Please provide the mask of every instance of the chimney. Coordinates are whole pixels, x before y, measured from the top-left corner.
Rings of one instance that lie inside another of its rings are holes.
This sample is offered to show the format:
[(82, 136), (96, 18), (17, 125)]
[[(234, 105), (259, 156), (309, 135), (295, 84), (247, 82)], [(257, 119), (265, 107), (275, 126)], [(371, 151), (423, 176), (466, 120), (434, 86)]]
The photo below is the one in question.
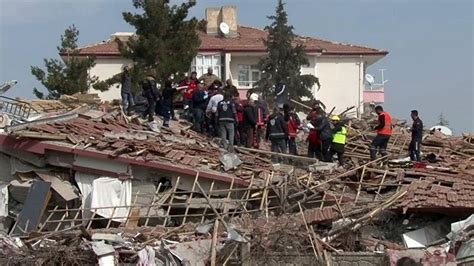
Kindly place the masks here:
[(220, 8), (206, 8), (206, 16), (207, 24), (206, 33), (209, 35), (215, 35), (222, 34), (220, 31), (219, 26), (222, 22), (226, 23), (229, 27), (230, 31), (226, 37), (232, 37), (237, 36), (237, 30), (238, 26), (237, 19), (237, 6), (224, 6)]
[(125, 42), (129, 40), (135, 34), (132, 32), (115, 32), (115, 33), (111, 35), (111, 39), (119, 39), (120, 41)]

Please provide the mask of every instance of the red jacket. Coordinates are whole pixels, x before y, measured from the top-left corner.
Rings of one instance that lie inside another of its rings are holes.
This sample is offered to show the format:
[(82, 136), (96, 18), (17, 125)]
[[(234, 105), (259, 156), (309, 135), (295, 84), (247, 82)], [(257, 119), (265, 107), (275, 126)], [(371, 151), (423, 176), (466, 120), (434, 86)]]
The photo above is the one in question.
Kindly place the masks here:
[(288, 133), (289, 137), (294, 138), (295, 138), (298, 132), (298, 130), (300, 123), (297, 117), (294, 116), (296, 115), (289, 115), (288, 124)]
[(243, 120), (244, 114), (243, 115), (244, 111), (244, 107), (242, 101), (235, 101), (235, 104), (237, 116), (237, 120), (240, 124)]
[(310, 145), (320, 145), (321, 143), (320, 139), (319, 138), (316, 130), (315, 129), (311, 129), (308, 135), (307, 140)]
[(183, 96), (185, 99), (192, 100), (192, 97), (194, 92), (197, 88), (197, 85), (195, 81), (194, 80), (190, 80), (188, 84), (183, 84), (182, 86), (186, 85), (189, 87), (184, 91)]

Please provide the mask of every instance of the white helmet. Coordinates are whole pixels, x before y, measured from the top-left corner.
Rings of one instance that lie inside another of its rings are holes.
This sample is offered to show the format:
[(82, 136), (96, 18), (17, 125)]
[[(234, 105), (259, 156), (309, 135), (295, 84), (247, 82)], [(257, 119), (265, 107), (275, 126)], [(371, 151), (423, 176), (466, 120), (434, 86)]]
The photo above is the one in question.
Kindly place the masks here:
[(259, 97), (258, 94), (254, 93), (253, 92), (250, 96), (250, 100), (253, 101), (258, 101)]

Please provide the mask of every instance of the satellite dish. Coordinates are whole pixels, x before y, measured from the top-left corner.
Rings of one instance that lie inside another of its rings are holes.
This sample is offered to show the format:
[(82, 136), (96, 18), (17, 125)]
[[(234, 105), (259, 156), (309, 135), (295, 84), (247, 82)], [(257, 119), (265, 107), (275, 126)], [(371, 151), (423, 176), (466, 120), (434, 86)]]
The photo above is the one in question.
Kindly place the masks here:
[(224, 35), (228, 35), (230, 31), (230, 28), (228, 24), (224, 22), (222, 22), (221, 24), (220, 22), (219, 28), (222, 34)]
[(365, 75), (365, 80), (371, 85), (375, 83), (375, 79), (372, 75), (368, 74)]

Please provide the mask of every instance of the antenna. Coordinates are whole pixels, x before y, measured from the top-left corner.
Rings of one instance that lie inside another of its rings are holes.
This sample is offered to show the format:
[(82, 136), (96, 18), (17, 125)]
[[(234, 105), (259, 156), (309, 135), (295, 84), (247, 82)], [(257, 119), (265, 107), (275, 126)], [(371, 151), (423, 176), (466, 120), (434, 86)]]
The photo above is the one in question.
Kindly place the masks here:
[(230, 32), (230, 28), (228, 24), (224, 22), (222, 22), (221, 24), (220, 22), (219, 28), (221, 32), (224, 36), (227, 36)]
[(380, 73), (381, 71), (382, 81), (382, 85), (383, 85), (389, 81), (387, 80), (385, 80), (384, 77), (384, 71), (388, 70), (386, 69), (379, 69)]

